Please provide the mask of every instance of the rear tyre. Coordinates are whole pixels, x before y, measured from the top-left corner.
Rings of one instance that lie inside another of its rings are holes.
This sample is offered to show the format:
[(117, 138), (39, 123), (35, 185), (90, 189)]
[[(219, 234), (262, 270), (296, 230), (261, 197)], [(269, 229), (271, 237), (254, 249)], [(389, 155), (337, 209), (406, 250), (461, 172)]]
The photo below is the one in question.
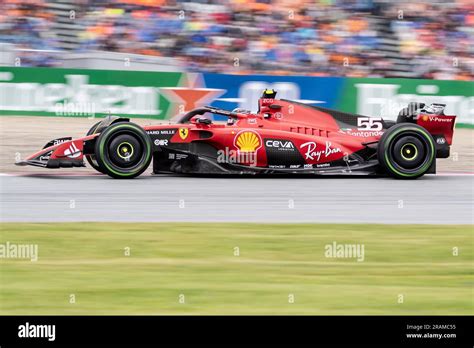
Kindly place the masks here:
[(96, 142), (95, 149), (95, 156), (98, 164), (102, 172), (114, 178), (124, 179), (137, 177), (146, 170), (150, 163), (152, 158), (152, 152), (151, 141), (147, 133), (139, 126), (133, 123), (127, 122), (119, 122), (107, 127), (99, 136)]
[(379, 142), (377, 151), (379, 163), (386, 172), (395, 178), (404, 179), (415, 179), (425, 174), (429, 169), (435, 159), (436, 152), (433, 138), (426, 129), (415, 124), (402, 123), (389, 128), (382, 136)]
[[(85, 155), (85, 157), (90, 166), (96, 170), (97, 171), (104, 174), (97, 163), (95, 155)], [(86, 135), (88, 136), (94, 134), (95, 134), (97, 128), (101, 121), (100, 121), (96, 123), (89, 129), (89, 130)]]

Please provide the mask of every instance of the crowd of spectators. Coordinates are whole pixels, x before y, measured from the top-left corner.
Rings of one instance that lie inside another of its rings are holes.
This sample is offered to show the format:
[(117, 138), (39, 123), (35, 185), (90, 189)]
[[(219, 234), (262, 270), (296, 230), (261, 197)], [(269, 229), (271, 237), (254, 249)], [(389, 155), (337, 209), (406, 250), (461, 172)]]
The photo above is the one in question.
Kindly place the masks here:
[[(451, 3), (422, 0), (415, 2), (391, 2), (384, 0), (325, 0), (319, 1), (297, 0), (216, 0), (187, 1), (169, 0), (137, 0), (107, 1), (77, 0), (71, 2), (75, 8), (60, 28), (73, 32), (75, 44), (69, 51), (82, 52), (93, 50), (130, 53), (173, 58), (185, 70), (230, 73), (299, 74), (323, 76), (374, 77), (394, 76), (403, 67), (415, 77), (468, 80), (474, 78), (474, 3), (470, 1), (456, 1)], [(55, 66), (55, 55), (47, 52), (65, 49), (61, 32), (57, 30), (58, 17), (46, 0), (2, 0), (0, 7), (0, 41), (15, 44), (23, 53), (25, 63), (38, 66)]]

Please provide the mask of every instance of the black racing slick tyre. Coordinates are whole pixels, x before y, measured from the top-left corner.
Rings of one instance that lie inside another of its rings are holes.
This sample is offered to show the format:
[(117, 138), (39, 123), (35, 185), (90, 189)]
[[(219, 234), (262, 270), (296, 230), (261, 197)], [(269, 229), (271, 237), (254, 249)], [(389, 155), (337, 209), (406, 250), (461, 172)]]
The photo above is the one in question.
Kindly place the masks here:
[(415, 124), (401, 123), (390, 128), (381, 136), (378, 146), (377, 152), (379, 163), (386, 172), (393, 177), (401, 179), (415, 179), (425, 174), (430, 168), (435, 160), (436, 155), (435, 144), (433, 138), (428, 131), (424, 128)]
[[(90, 166), (100, 173), (103, 173), (98, 164), (96, 160), (95, 155), (85, 155), (85, 157)], [(101, 122), (100, 120), (99, 122), (95, 123), (89, 130), (86, 135), (88, 136), (93, 134), (95, 133), (98, 126)]]
[(99, 136), (95, 145), (95, 156), (100, 169), (106, 174), (114, 178), (124, 179), (137, 177), (147, 169), (152, 159), (152, 150), (151, 141), (147, 133), (139, 126), (133, 123), (127, 122), (121, 122), (110, 125)]

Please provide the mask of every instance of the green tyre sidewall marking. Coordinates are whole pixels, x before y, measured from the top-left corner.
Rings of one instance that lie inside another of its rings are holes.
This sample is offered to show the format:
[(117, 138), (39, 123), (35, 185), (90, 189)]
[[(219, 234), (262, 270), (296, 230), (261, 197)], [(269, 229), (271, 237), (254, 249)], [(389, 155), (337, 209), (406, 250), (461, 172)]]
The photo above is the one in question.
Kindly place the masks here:
[[(107, 161), (102, 161), (104, 166), (105, 167), (111, 172), (118, 176), (125, 177), (132, 176), (138, 172), (143, 169), (142, 166), (138, 167), (137, 169), (132, 172), (124, 173), (118, 172), (109, 166), (106, 162)], [(117, 129), (126, 129), (126, 128), (135, 130), (139, 129), (140, 132), (142, 129), (130, 124), (123, 124), (113, 128), (114, 130)], [(104, 139), (106, 140), (108, 137), (108, 133), (106, 137), (101, 139), (101, 143), (99, 145), (99, 153), (102, 159), (103, 157), (104, 159), (105, 143)], [(144, 163), (148, 162), (151, 155), (151, 146), (149, 141), (145, 141), (146, 145), (146, 150), (147, 154)]]
[[(427, 132), (422, 129), (416, 128), (403, 128), (389, 135), (389, 137), (385, 140), (384, 153), (384, 158), (387, 165), (392, 171), (398, 175), (405, 177), (413, 177), (419, 175), (429, 169), (434, 159), (435, 154), (435, 150), (433, 142), (431, 140), (431, 136)], [(390, 162), (388, 158), (388, 153), (387, 149), (392, 139), (399, 133), (407, 130), (411, 130), (413, 131), (422, 133), (426, 138), (430, 144), (431, 152), (430, 160), (422, 167), (414, 173), (410, 174), (403, 173), (399, 171), (395, 168), (393, 166)]]

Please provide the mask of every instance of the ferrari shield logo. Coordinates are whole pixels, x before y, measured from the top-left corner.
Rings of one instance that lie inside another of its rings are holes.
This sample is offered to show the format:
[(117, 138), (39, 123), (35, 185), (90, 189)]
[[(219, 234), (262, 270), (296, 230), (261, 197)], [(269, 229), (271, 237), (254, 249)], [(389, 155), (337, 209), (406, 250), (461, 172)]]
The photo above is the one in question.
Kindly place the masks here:
[(184, 140), (188, 137), (189, 131), (189, 129), (187, 128), (180, 128), (179, 131), (179, 135), (182, 140)]

